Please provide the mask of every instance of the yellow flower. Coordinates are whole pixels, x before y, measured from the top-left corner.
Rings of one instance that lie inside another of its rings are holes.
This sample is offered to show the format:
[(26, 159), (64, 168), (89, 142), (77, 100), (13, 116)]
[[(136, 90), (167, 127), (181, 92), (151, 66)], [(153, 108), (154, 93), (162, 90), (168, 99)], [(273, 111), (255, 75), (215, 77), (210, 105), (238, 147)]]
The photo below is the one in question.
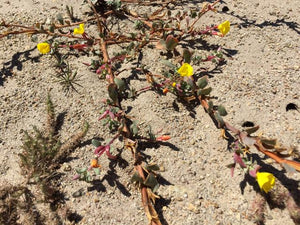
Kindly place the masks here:
[(50, 52), (50, 45), (48, 43), (44, 42), (42, 43), (37, 44), (37, 48), (41, 54), (48, 54), (46, 53)]
[(227, 34), (230, 30), (230, 22), (228, 21), (226, 21), (224, 22), (219, 25), (218, 24), (218, 29), (219, 29), (223, 36)]
[(193, 75), (193, 67), (187, 63), (185, 63), (176, 71), (182, 76), (186, 76), (188, 77)]
[(84, 28), (84, 24), (79, 24), (79, 28), (74, 28), (74, 30), (73, 34), (76, 35), (77, 34), (81, 34), (81, 35), (85, 32)]
[(173, 82), (172, 85), (174, 87), (176, 87), (176, 82)]
[(268, 193), (274, 186), (275, 182), (275, 178), (273, 174), (266, 172), (257, 172), (256, 174), (256, 178), (260, 188), (266, 192), (264, 193)]

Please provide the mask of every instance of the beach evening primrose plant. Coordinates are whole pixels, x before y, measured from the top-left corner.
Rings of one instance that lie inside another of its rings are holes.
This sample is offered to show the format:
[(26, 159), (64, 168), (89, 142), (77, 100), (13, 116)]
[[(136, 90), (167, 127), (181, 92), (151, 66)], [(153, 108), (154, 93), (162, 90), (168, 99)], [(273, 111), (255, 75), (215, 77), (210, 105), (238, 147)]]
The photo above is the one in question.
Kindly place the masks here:
[(218, 28), (222, 35), (223, 36), (225, 36), (230, 30), (230, 23), (228, 20), (224, 22), (220, 24), (219, 24), (217, 28)]
[(256, 179), (258, 183), (260, 188), (266, 193), (267, 193), (274, 187), (275, 183), (275, 178), (273, 174), (266, 172), (257, 172), (256, 175)]
[(186, 63), (185, 63), (176, 71), (183, 77), (189, 77), (193, 75), (193, 68), (190, 64)]
[(78, 28), (74, 28), (73, 34), (75, 35), (79, 34), (80, 35), (84, 34), (85, 30), (84, 29), (84, 24), (83, 23), (78, 25), (80, 26)]
[(46, 54), (50, 52), (50, 45), (46, 42), (41, 43), (37, 44), (37, 48), (41, 54)]

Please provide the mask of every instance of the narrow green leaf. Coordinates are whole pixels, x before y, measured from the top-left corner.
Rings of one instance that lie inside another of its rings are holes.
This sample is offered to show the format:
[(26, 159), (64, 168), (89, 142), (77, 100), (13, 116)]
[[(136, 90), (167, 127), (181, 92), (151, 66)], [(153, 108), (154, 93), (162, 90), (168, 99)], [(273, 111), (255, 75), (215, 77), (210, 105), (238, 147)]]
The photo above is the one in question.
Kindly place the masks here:
[(218, 111), (221, 116), (226, 116), (228, 114), (224, 106), (220, 105), (218, 107)]

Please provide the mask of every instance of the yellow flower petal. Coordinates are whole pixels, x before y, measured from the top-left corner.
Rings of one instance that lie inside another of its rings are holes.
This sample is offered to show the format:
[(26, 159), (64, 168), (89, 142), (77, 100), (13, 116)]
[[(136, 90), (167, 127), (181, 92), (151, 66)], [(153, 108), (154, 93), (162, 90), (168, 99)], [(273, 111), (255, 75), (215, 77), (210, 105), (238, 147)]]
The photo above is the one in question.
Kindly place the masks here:
[(188, 77), (193, 75), (193, 67), (187, 63), (185, 63), (176, 71), (182, 76), (186, 76)]
[(79, 28), (74, 28), (74, 32), (73, 33), (74, 35), (78, 34), (82, 35), (85, 31), (84, 28), (84, 24), (79, 24)]
[(230, 30), (230, 22), (228, 21), (223, 22), (222, 24), (218, 25), (218, 29), (219, 29), (223, 36), (227, 34)]
[(44, 42), (42, 43), (37, 44), (37, 48), (41, 54), (48, 54), (46, 53), (50, 52), (50, 45), (48, 43)]
[(256, 175), (257, 176), (256, 178), (260, 188), (266, 193), (267, 193), (274, 187), (275, 183), (275, 178), (273, 174), (266, 172), (257, 172)]

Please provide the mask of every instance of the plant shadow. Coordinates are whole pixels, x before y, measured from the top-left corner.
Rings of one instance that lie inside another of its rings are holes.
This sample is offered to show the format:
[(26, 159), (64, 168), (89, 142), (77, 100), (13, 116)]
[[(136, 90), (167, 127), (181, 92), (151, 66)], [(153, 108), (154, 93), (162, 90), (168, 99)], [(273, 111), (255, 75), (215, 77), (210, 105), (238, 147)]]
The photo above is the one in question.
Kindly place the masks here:
[(15, 68), (19, 71), (21, 71), (23, 68), (23, 63), (27, 61), (35, 62), (36, 63), (40, 62), (40, 60), (39, 60), (41, 56), (36, 56), (32, 57), (30, 53), (36, 49), (34, 46), (34, 48), (22, 52), (18, 52), (13, 55), (11, 60), (4, 63), (2, 68), (0, 71), (0, 86), (3, 86), (4, 81), (9, 77), (13, 76), (13, 69)]

